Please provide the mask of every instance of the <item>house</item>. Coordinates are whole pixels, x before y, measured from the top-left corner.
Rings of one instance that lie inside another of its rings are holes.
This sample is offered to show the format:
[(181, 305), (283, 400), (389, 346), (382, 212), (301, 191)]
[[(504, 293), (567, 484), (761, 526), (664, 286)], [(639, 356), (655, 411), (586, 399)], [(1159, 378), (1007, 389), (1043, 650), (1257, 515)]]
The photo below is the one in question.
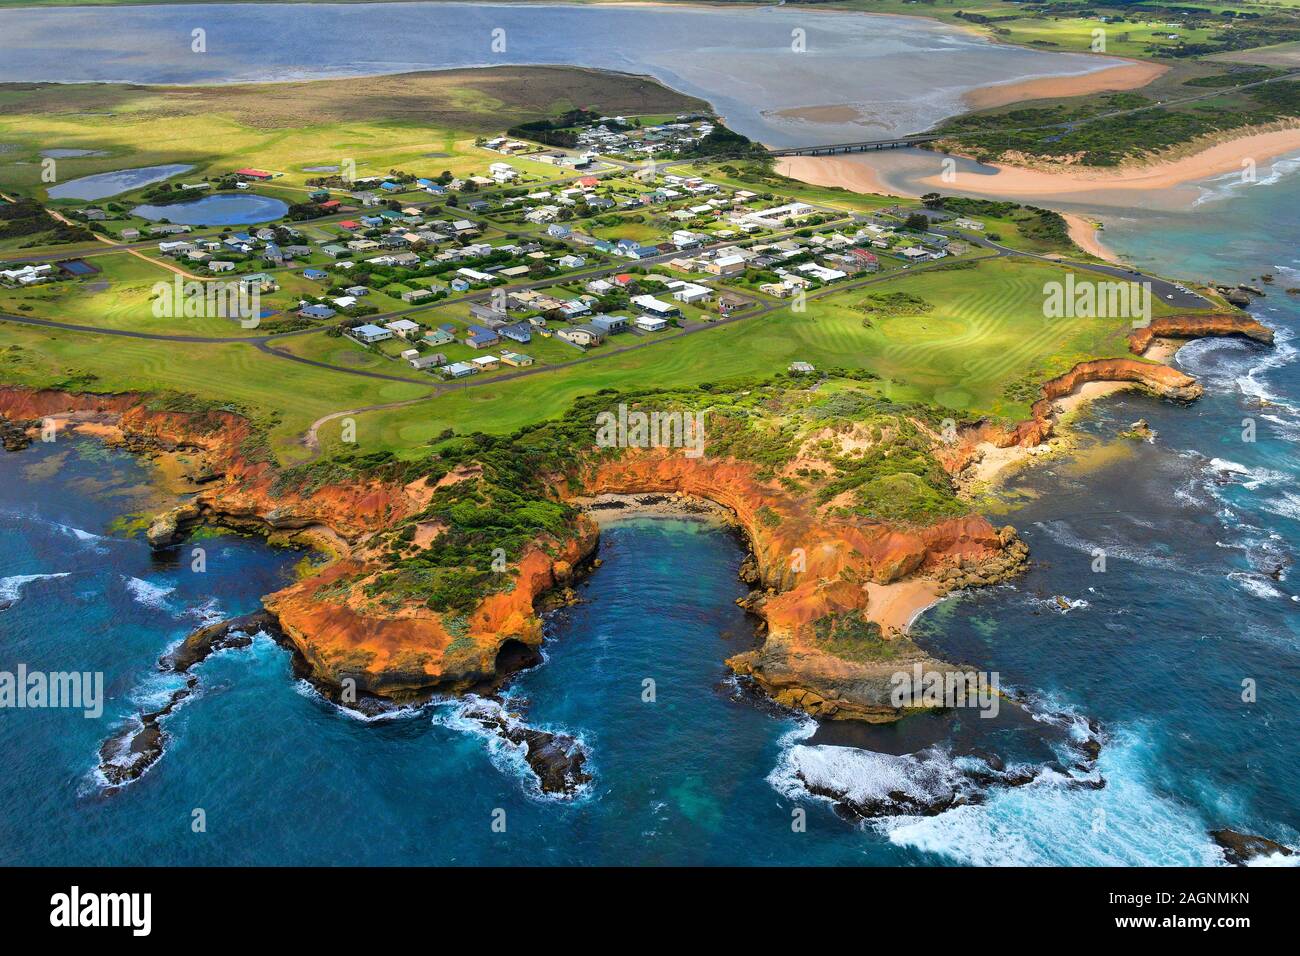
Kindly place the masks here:
[(250, 290), (255, 289), (259, 292), (275, 292), (279, 287), (274, 277), (266, 273), (254, 273), (242, 277), (239, 281), (244, 288)]
[(680, 282), (672, 291), (673, 300), (690, 304), (711, 301), (713, 294), (713, 290), (705, 286), (688, 282)]
[(746, 267), (746, 259), (740, 255), (727, 255), (718, 257), (705, 264), (704, 268), (706, 272), (715, 275), (724, 276), (737, 274), (743, 272)]
[(420, 334), (421, 328), (419, 324), (413, 321), (406, 319), (397, 319), (384, 325), (388, 330), (406, 340), (412, 340)]
[(530, 322), (524, 321), (500, 327), (497, 332), (500, 337), (521, 343), (530, 343), (532, 335), (532, 326)]
[(439, 345), (453, 342), (455, 338), (453, 332), (441, 327), (440, 328), (429, 330), (424, 333), (423, 340), (426, 344), (433, 345)]
[(267, 181), (273, 179), (273, 173), (253, 168), (243, 168), (235, 171), (234, 175), (244, 179), (250, 179), (258, 181)]
[(208, 263), (208, 268), (210, 272), (216, 273), (233, 271), (235, 267), (235, 263), (231, 261), (213, 260)]
[(571, 254), (567, 254), (559, 258), (557, 261), (560, 266), (567, 269), (575, 269), (585, 266), (586, 260), (581, 256)]
[(367, 287), (362, 285), (355, 285), (345, 289), (346, 294), (358, 298), (368, 296), (371, 290)]
[(560, 310), (568, 320), (592, 314), (591, 313), (591, 308), (585, 303), (576, 299), (563, 302), (560, 307)]
[(589, 324), (593, 326), (606, 336), (627, 331), (629, 327), (629, 321), (626, 316), (610, 315), (601, 315), (593, 318)]
[(592, 325), (585, 324), (566, 328), (558, 329), (555, 334), (562, 340), (583, 348), (591, 347), (601, 344), (604, 336), (603, 331)]
[(815, 372), (815, 368), (812, 364), (802, 361), (795, 361), (788, 366), (788, 370), (792, 373), (799, 374), (809, 374)]
[(401, 298), (404, 302), (411, 303), (418, 303), (434, 297), (434, 293), (431, 289), (421, 289), (423, 288), (406, 291), (401, 294)]
[(407, 359), (413, 368), (419, 370), (423, 370), (440, 366), (445, 365), (447, 361), (446, 356), (442, 353), (427, 353), (422, 355), (417, 352), (414, 356), (412, 356)]
[(459, 362), (443, 366), (438, 370), (446, 375), (453, 378), (463, 378), (475, 373), (479, 370), (473, 365), (466, 362)]
[(415, 253), (407, 251), (386, 254), (372, 258), (366, 261), (375, 264), (410, 268), (418, 266), (420, 262), (419, 256)]
[(719, 312), (723, 315), (728, 315), (734, 312), (742, 310), (749, 307), (753, 301), (732, 293), (724, 293), (719, 298), (718, 304)]
[(565, 239), (571, 237), (572, 231), (569, 226), (556, 223), (548, 226), (547, 230), (547, 234), (553, 238), (560, 239)]
[(498, 344), (500, 340), (495, 332), (482, 326), (470, 325), (463, 343), (473, 348), (480, 349)]
[(510, 322), (507, 313), (499, 310), (490, 305), (476, 304), (470, 304), (470, 315), (476, 319), (485, 327), (489, 329), (498, 329)]
[(303, 270), (303, 276), (309, 280), (318, 281), (322, 281), (328, 279), (328, 273), (319, 269), (309, 268)]
[(527, 355), (520, 353), (509, 351), (504, 351), (501, 356), (501, 363), (515, 367), (526, 367), (534, 364), (534, 359)]
[(356, 297), (344, 295), (333, 299), (334, 305), (339, 309), (347, 309), (355, 306), (357, 301)]
[(584, 286), (587, 292), (597, 296), (604, 295), (612, 291), (614, 287), (611, 283), (603, 279), (597, 279), (589, 282)]
[(140, 233), (138, 229), (134, 228), (126, 228), (121, 231), (120, 235), (123, 240), (129, 241), (139, 239)]
[(301, 307), (297, 313), (304, 318), (319, 319), (328, 319), (332, 317), (336, 314), (334, 309), (324, 305), (309, 305)]
[(668, 327), (668, 323), (665, 319), (647, 315), (642, 315), (637, 318), (634, 323), (637, 328), (643, 331), (651, 332), (660, 331)]
[(388, 329), (371, 324), (365, 324), (350, 330), (350, 335), (358, 341), (364, 344), (369, 344), (393, 338), (393, 332)]
[(348, 250), (344, 246), (336, 244), (328, 244), (323, 247), (321, 251), (331, 258), (337, 259), (348, 254)]
[(669, 318), (679, 315), (681, 311), (678, 307), (662, 301), (650, 295), (638, 295), (631, 298), (631, 303), (648, 314), (662, 318)]
[(496, 369), (500, 366), (500, 360), (497, 356), (489, 355), (485, 355), (470, 359), (471, 363), (480, 371), (488, 371)]

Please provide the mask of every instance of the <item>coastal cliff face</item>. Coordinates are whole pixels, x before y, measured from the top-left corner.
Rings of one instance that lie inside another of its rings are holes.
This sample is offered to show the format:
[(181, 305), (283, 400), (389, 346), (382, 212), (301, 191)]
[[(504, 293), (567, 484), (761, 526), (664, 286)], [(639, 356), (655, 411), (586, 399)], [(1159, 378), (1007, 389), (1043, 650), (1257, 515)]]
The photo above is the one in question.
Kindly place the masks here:
[[(891, 676), (901, 671), (954, 669), (926, 654), (903, 634), (909, 615), (952, 589), (991, 584), (1021, 572), (1028, 550), (1012, 530), (963, 511), (948, 487), (987, 442), (1001, 448), (1038, 445), (1051, 434), (1059, 401), (1090, 382), (1132, 382), (1161, 397), (1190, 402), (1202, 393), (1194, 379), (1167, 366), (1137, 359), (1113, 358), (1082, 362), (1045, 384), (1028, 420), (1009, 427), (985, 422), (946, 444), (920, 413), (861, 393), (827, 395), (788, 386), (708, 397), (718, 408), (706, 455), (688, 458), (680, 449), (623, 449), (593, 453), (589, 421), (574, 414), (529, 444), (505, 448), (492, 467), (554, 447), (568, 450), (545, 468), (530, 463), (496, 481), (537, 484), (516, 516), (531, 529), (508, 563), (492, 575), (482, 571), (482, 553), (460, 560), (473, 574), (439, 561), (398, 569), (441, 548), (469, 554), (481, 541), (447, 526), (450, 514), (494, 515), (497, 507), (479, 450), (439, 469), (436, 455), (419, 472), (324, 470), (287, 477), (264, 450), (257, 427), (233, 411), (137, 394), (96, 395), (0, 386), (0, 422), (6, 447), (22, 447), (48, 422), (85, 431), (143, 454), (180, 458), (195, 492), (152, 524), (148, 538), (156, 548), (175, 546), (197, 523), (210, 522), (311, 543), (331, 555), (330, 564), (264, 599), (302, 671), (327, 695), (351, 704), (369, 696), (402, 702), (437, 693), (489, 689), (518, 667), (535, 662), (543, 636), (538, 604), (558, 590), (571, 600), (569, 587), (598, 548), (597, 525), (567, 503), (584, 495), (664, 493), (713, 500), (730, 511), (753, 548), (741, 575), (754, 589), (743, 605), (762, 619), (760, 645), (726, 662), (781, 703), (822, 718), (888, 721), (904, 715), (890, 700)], [(1140, 355), (1157, 336), (1238, 335), (1269, 343), (1272, 332), (1247, 316), (1169, 316), (1131, 334), (1131, 349)], [(900, 493), (915, 517), (898, 519)]]
[(1272, 330), (1248, 315), (1229, 313), (1207, 315), (1183, 315), (1155, 318), (1146, 327), (1134, 330), (1129, 336), (1129, 347), (1134, 354), (1142, 355), (1154, 339), (1162, 337), (1179, 338), (1192, 338), (1210, 336), (1239, 336), (1270, 346), (1274, 344), (1274, 335)]

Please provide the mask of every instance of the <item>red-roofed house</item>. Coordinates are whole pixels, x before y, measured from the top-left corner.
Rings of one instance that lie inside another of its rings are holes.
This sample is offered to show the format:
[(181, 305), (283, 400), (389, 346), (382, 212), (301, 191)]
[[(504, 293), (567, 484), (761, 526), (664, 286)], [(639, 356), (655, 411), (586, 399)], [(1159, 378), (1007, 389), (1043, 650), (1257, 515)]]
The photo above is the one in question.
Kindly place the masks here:
[(273, 178), (273, 174), (269, 172), (261, 170), (249, 168), (235, 170), (235, 175), (248, 179), (261, 180), (269, 180)]
[(346, 220), (339, 223), (340, 227), (350, 231), (359, 228), (359, 223), (352, 220)]
[(597, 186), (599, 182), (598, 178), (593, 176), (587, 176), (581, 178), (577, 181), (580, 186), (587, 188), (591, 188)]
[(626, 286), (633, 280), (633, 276), (630, 274), (619, 274), (613, 277), (613, 281), (620, 286)]
[(320, 203), (320, 207), (325, 210), (336, 211), (342, 206), (339, 200), (329, 200), (324, 202)]

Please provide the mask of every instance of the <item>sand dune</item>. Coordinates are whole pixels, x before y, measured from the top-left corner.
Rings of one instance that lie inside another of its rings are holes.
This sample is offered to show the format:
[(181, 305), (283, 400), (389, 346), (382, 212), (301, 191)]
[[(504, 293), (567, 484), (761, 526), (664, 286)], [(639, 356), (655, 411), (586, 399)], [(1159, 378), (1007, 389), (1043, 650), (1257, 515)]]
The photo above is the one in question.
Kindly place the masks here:
[(1112, 92), (1132, 90), (1146, 85), (1168, 71), (1168, 66), (1146, 62), (1134, 61), (1080, 76), (1050, 77), (1023, 80), (980, 88), (966, 93), (963, 98), (970, 109), (987, 109), (1028, 100), (1077, 96), (1103, 92)]

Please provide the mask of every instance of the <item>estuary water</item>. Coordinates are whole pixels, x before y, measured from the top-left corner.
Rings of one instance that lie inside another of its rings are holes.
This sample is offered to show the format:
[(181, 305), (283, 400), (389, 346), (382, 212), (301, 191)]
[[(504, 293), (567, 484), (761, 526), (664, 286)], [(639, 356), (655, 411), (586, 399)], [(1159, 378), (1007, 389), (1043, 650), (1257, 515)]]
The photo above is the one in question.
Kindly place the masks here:
[[(184, 84), (328, 78), (493, 65), (566, 64), (651, 75), (677, 90), (709, 100), (735, 130), (771, 145), (786, 146), (859, 140), (915, 132), (962, 110), (961, 95), (973, 88), (1033, 77), (1083, 74), (1123, 62), (1107, 58), (1000, 46), (969, 32), (922, 19), (778, 7), (748, 8), (437, 3), (381, 4), (226, 4), (0, 9), (0, 81), (113, 82)], [(196, 52), (195, 31), (202, 31), (202, 52)]]

